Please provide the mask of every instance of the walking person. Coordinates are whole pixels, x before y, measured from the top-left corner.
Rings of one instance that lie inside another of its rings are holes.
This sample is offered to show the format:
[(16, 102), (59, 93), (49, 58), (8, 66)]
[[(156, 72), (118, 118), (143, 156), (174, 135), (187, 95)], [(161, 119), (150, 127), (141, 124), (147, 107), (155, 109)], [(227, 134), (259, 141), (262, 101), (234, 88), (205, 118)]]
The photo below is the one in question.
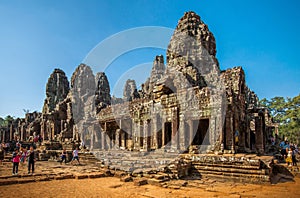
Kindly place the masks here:
[(63, 149), (61, 156), (61, 160), (60, 163), (61, 165), (64, 160), (66, 165), (67, 155), (66, 149)]
[(12, 175), (18, 175), (18, 168), (20, 160), (20, 154), (18, 149), (16, 148), (14, 152), (13, 153), (13, 157), (12, 162), (13, 160), (13, 166)]
[(33, 146), (30, 146), (30, 150), (27, 152), (28, 162), (28, 174), (30, 174), (30, 170), (33, 172), (31, 172), (33, 175), (34, 171), (34, 167), (36, 159), (35, 158), (35, 154)]
[(72, 165), (73, 163), (76, 159), (79, 165), (80, 165), (78, 153), (78, 148), (77, 146), (75, 150), (74, 149), (72, 155), (73, 153), (73, 157), (71, 163)]

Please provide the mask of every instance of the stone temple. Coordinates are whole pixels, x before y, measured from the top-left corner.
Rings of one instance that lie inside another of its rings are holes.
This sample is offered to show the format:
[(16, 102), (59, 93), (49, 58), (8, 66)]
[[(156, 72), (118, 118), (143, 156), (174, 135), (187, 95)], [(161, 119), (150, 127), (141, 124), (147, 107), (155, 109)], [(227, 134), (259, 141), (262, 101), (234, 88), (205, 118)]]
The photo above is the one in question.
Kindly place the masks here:
[(42, 113), (35, 112), (26, 114), (26, 118), (13, 120), (9, 128), (1, 128), (1, 140), (8, 141), (16, 138), (26, 142), (35, 135), (41, 135), (47, 148), (58, 144), (64, 147), (82, 142), (91, 150), (99, 150), (118, 149), (132, 151), (152, 151), (159, 150), (166, 152), (205, 153), (209, 152), (228, 153), (266, 153), (268, 146), (268, 137), (277, 129), (267, 110), (259, 106), (257, 95), (246, 86), (244, 70), (240, 67), (235, 67), (222, 71), (216, 56), (216, 42), (214, 36), (207, 26), (195, 12), (186, 12), (179, 21), (167, 49), (165, 63), (163, 55), (159, 55), (154, 58), (152, 70), (149, 77), (139, 91), (134, 80), (129, 78), (124, 87), (123, 98), (111, 97), (108, 78), (104, 72), (100, 72), (94, 75), (90, 67), (84, 64), (79, 65), (69, 81), (63, 71), (56, 68), (49, 78), (46, 87), (46, 97)]

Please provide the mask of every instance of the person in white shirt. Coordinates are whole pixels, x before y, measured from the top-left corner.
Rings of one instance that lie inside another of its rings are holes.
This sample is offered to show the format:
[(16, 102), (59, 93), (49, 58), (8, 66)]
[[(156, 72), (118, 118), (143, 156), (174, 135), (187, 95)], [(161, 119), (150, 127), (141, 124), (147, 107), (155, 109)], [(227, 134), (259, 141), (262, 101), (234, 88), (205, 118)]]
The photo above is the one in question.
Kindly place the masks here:
[(71, 163), (72, 165), (75, 160), (77, 160), (78, 164), (80, 164), (79, 159), (78, 153), (78, 149), (77, 146), (75, 150), (73, 150), (72, 155), (73, 153), (73, 157)]

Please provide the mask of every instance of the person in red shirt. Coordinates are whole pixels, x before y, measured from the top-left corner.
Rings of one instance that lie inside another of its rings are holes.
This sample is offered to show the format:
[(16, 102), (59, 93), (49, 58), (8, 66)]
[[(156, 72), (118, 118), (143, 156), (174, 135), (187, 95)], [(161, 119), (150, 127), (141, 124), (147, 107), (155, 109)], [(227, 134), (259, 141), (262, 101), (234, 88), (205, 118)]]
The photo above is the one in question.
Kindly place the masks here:
[(13, 164), (13, 168), (12, 175), (18, 175), (18, 168), (20, 160), (21, 154), (20, 154), (18, 149), (16, 148), (14, 152), (13, 153), (13, 160), (12, 158)]

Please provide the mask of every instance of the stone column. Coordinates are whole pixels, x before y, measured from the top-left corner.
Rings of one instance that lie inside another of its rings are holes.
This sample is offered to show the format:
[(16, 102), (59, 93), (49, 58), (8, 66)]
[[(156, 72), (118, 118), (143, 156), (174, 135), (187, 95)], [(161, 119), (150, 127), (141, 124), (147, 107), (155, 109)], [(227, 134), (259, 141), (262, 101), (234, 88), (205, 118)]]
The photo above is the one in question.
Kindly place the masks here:
[(24, 136), (24, 131), (23, 124), (21, 124), (20, 129), (20, 141), (24, 141), (23, 134)]
[(138, 122), (134, 122), (133, 127), (134, 125), (134, 149), (139, 150), (141, 145), (141, 129), (139, 121)]
[(157, 116), (156, 116), (152, 119), (151, 132), (153, 132), (149, 135), (152, 135), (152, 140), (151, 147), (155, 148), (156, 149), (158, 148), (157, 139), (157, 134), (158, 130), (157, 123)]
[(255, 135), (256, 148), (257, 152), (261, 153), (260, 154), (264, 153), (263, 132), (263, 124), (262, 122), (263, 120), (261, 116), (257, 116), (256, 118), (255, 116), (255, 129), (256, 133)]
[(104, 144), (106, 144), (105, 139), (106, 133), (105, 135), (106, 131), (102, 131), (100, 135), (101, 137), (101, 147), (100, 148), (104, 150), (106, 149), (106, 145)]
[(165, 128), (165, 119), (162, 119), (162, 135), (161, 139), (162, 137), (161, 143), (162, 141), (162, 147), (165, 146), (166, 142), (165, 141), (165, 135), (166, 137), (165, 131), (166, 133)]
[(194, 135), (194, 131), (193, 120), (188, 120), (188, 122), (187, 122), (189, 126), (189, 146), (192, 145), (195, 133)]
[(179, 147), (181, 151), (186, 150), (186, 147), (189, 145), (186, 145), (186, 140), (185, 142), (186, 135), (184, 134), (188, 131), (185, 130), (185, 119), (184, 115), (180, 115), (179, 118), (179, 132), (178, 130), (179, 136)]
[(179, 149), (179, 142), (178, 144), (179, 138), (178, 123), (177, 112), (175, 109), (174, 112), (172, 122), (172, 134), (171, 141), (172, 145), (171, 143), (172, 148), (176, 150)]
[(106, 122), (104, 122), (103, 130), (102, 130), (100, 135), (101, 139), (101, 147), (100, 148), (104, 150), (106, 149), (106, 145), (104, 144), (106, 144), (105, 140), (106, 136), (105, 138), (106, 134), (107, 126)]
[(10, 128), (10, 135), (9, 140), (12, 141), (14, 139), (13, 134), (13, 125), (11, 123)]
[(234, 154), (235, 152), (235, 133), (234, 129), (235, 127), (234, 126), (235, 122), (234, 124), (234, 119), (231, 115), (230, 119), (231, 127), (231, 140), (232, 138), (231, 145), (231, 150)]
[(118, 148), (121, 146), (120, 137), (121, 133), (120, 135), (121, 131), (121, 129), (116, 129), (116, 130), (115, 134), (116, 132), (115, 140), (115, 147)]
[(233, 123), (233, 119), (231, 113), (229, 112), (225, 119), (226, 119), (226, 141), (225, 139), (226, 143), (226, 149), (230, 149), (230, 150), (234, 149), (234, 144)]
[(143, 148), (146, 152), (147, 151), (150, 149), (150, 143), (149, 139), (150, 140), (149, 136), (150, 132), (149, 122), (150, 121), (146, 120), (144, 122), (143, 133), (144, 131), (143, 136)]

